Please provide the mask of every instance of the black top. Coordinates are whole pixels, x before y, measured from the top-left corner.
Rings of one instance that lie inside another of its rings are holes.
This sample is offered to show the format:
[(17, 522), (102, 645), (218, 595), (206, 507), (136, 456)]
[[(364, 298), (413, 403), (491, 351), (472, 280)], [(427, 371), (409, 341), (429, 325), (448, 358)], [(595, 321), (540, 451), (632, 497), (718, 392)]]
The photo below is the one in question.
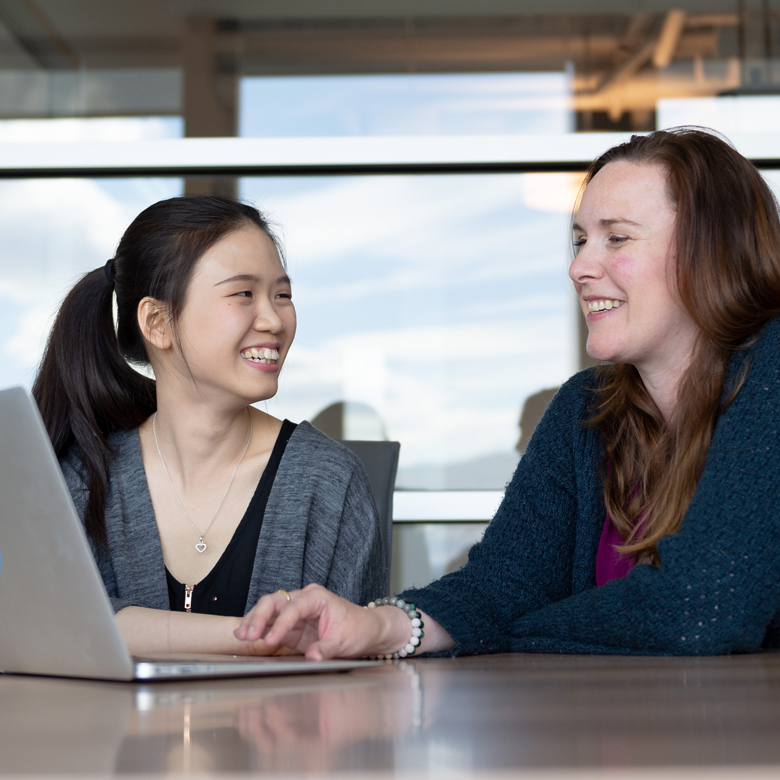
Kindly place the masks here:
[[(267, 465), (244, 515), (221, 557), (209, 573), (194, 587), (191, 603), (191, 612), (241, 617), (245, 611), (250, 582), (255, 562), (257, 546), (269, 495), (282, 457), (290, 437), (297, 426), (289, 421), (284, 420)], [(170, 607), (170, 611), (185, 611), (185, 585), (177, 581), (166, 568), (166, 572)]]

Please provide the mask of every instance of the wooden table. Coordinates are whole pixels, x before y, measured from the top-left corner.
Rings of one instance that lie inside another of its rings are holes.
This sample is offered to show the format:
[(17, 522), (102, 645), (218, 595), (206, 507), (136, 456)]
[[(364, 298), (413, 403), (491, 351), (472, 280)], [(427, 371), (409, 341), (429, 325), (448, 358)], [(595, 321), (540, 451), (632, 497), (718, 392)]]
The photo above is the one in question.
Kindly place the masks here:
[(519, 775), (592, 775), (588, 770), (615, 769), (611, 776), (670, 776), (668, 768), (687, 777), (714, 777), (713, 767), (728, 776), (775, 777), (780, 776), (780, 653), (718, 658), (677, 658), (505, 655), (450, 659), (424, 659), (343, 673), (277, 678), (138, 684), (108, 683), (0, 675), (0, 773), (7, 775), (221, 774), (279, 773), (344, 775), (359, 772), (413, 779), (420, 775), (507, 777)]

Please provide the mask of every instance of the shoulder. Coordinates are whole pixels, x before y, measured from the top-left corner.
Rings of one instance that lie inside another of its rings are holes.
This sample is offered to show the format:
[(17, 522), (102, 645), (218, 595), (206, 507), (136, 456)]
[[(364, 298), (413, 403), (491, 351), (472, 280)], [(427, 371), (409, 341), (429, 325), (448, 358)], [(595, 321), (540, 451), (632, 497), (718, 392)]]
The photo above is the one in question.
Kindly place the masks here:
[(335, 511), (340, 515), (346, 501), (372, 502), (370, 485), (362, 462), (344, 445), (331, 439), (305, 421), (298, 425), (289, 440), (279, 464), (272, 490), (276, 514), (289, 509), (297, 512), (300, 506), (308, 506), (307, 512), (326, 512)]
[(298, 424), (287, 445), (282, 463), (288, 468), (295, 467), (315, 468), (322, 471), (330, 471), (351, 473), (355, 471), (362, 471), (362, 465), (359, 459), (343, 444), (332, 439), (314, 427), (307, 420)]
[(727, 377), (723, 391), (724, 400), (730, 396), (735, 388), (739, 388), (735, 396), (744, 398), (756, 391), (762, 398), (770, 396), (774, 397), (780, 394), (780, 317), (769, 322), (758, 332), (746, 340), (743, 347), (734, 355), (730, 363)]
[(592, 367), (579, 372), (566, 381), (557, 392), (551, 401), (544, 415), (547, 424), (558, 422), (565, 425), (574, 420), (583, 420), (590, 416), (595, 399), (599, 384), (598, 367)]
[(532, 435), (520, 464), (524, 468), (536, 463), (548, 463), (554, 461), (571, 462), (572, 458), (589, 466), (600, 454), (600, 436), (596, 428), (585, 424), (592, 415), (599, 382), (598, 367), (580, 371), (565, 382), (554, 396)]
[[(113, 431), (107, 439), (111, 452), (109, 464), (109, 475), (120, 469), (133, 468), (142, 463), (140, 445), (137, 429)], [(79, 447), (74, 444), (60, 461), (61, 468), (69, 485), (73, 485), (79, 482), (86, 484), (88, 480), (88, 470)]]
[(88, 483), (88, 472), (82, 458), (81, 453), (77, 445), (73, 445), (66, 454), (60, 461), (60, 467), (63, 473), (68, 488), (72, 491), (77, 488), (85, 488)]
[(112, 453), (109, 468), (110, 475), (115, 476), (119, 473), (136, 473), (140, 471), (145, 476), (143, 469), (143, 460), (138, 429), (133, 429), (116, 431), (109, 435), (108, 442)]
[(780, 318), (776, 318), (771, 320), (770, 320), (758, 334), (760, 342), (768, 343), (776, 346), (776, 345), (780, 344)]
[(746, 341), (745, 347), (738, 353), (732, 361), (732, 368), (741, 365), (745, 358), (751, 359), (751, 371), (755, 362), (755, 369), (773, 374), (777, 372), (780, 367), (780, 317), (770, 321), (757, 333)]

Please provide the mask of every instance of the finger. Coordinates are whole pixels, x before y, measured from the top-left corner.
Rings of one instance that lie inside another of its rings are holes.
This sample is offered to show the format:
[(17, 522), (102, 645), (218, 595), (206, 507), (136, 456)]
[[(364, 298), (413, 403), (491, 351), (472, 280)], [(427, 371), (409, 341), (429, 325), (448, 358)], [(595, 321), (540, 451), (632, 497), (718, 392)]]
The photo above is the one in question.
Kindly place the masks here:
[(304, 655), (307, 660), (316, 661), (320, 661), (325, 660), (329, 656), (324, 656), (320, 648), (319, 643), (312, 643), (306, 651)]
[(299, 605), (291, 604), (280, 612), (273, 624), (267, 627), (264, 638), (267, 643), (276, 646), (288, 643), (295, 640), (301, 634), (301, 625), (305, 620), (304, 613)]
[(267, 627), (272, 624), (278, 614), (288, 602), (286, 595), (280, 592), (263, 596), (254, 607), (244, 616), (235, 632), (235, 636), (239, 639), (252, 641), (260, 638)]
[(243, 652), (247, 655), (262, 656), (268, 656), (277, 654), (278, 648), (269, 644), (260, 638), (259, 640), (249, 641), (246, 642), (246, 650)]
[(275, 623), (279, 616), (288, 606), (291, 601), (292, 594), (280, 589), (273, 594), (269, 594), (262, 599), (248, 615), (246, 638), (250, 641), (260, 639)]
[(292, 600), (280, 611), (272, 625), (266, 632), (265, 639), (270, 644), (282, 644), (285, 636), (295, 628), (298, 624), (307, 620), (318, 620), (323, 607), (322, 599), (318, 590), (307, 588), (301, 591), (294, 592)]
[(235, 637), (242, 640), (249, 640), (250, 629), (254, 635), (253, 640), (271, 619), (273, 618), (275, 606), (263, 603), (262, 598), (241, 620), (234, 632)]

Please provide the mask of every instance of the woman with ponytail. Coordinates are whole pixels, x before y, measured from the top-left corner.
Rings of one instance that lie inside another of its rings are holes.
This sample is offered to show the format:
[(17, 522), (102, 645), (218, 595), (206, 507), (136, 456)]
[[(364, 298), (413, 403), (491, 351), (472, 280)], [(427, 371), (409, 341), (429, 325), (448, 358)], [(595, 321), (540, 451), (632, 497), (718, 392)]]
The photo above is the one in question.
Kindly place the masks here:
[[(350, 452), (309, 425), (280, 421), (250, 405), (272, 397), (297, 327), (290, 282), (268, 223), (254, 207), (218, 197), (183, 197), (161, 201), (142, 212), (124, 233), (114, 258), (82, 278), (65, 299), (54, 324), (33, 390), (131, 653), (168, 651), (264, 653), (264, 643), (239, 640), (233, 635), (242, 615), (265, 593), (318, 583), (356, 602), (377, 596), (387, 583), (387, 566), (373, 500), (362, 466)], [(153, 371), (154, 380), (131, 366)]]
[(604, 153), (590, 168), (573, 228), (575, 253), (569, 272), (588, 326), (587, 352), (603, 364), (575, 375), (559, 390), (536, 429), (493, 521), (461, 570), (377, 609), (358, 609), (315, 585), (293, 593), (290, 603), (271, 593), (243, 619), (237, 637), (296, 649), (312, 657), (405, 654), (417, 652), (484, 653), (505, 651), (693, 655), (747, 652), (780, 647), (780, 300), (780, 223), (776, 201), (757, 170), (721, 138), (705, 130), (680, 128), (637, 137)]

